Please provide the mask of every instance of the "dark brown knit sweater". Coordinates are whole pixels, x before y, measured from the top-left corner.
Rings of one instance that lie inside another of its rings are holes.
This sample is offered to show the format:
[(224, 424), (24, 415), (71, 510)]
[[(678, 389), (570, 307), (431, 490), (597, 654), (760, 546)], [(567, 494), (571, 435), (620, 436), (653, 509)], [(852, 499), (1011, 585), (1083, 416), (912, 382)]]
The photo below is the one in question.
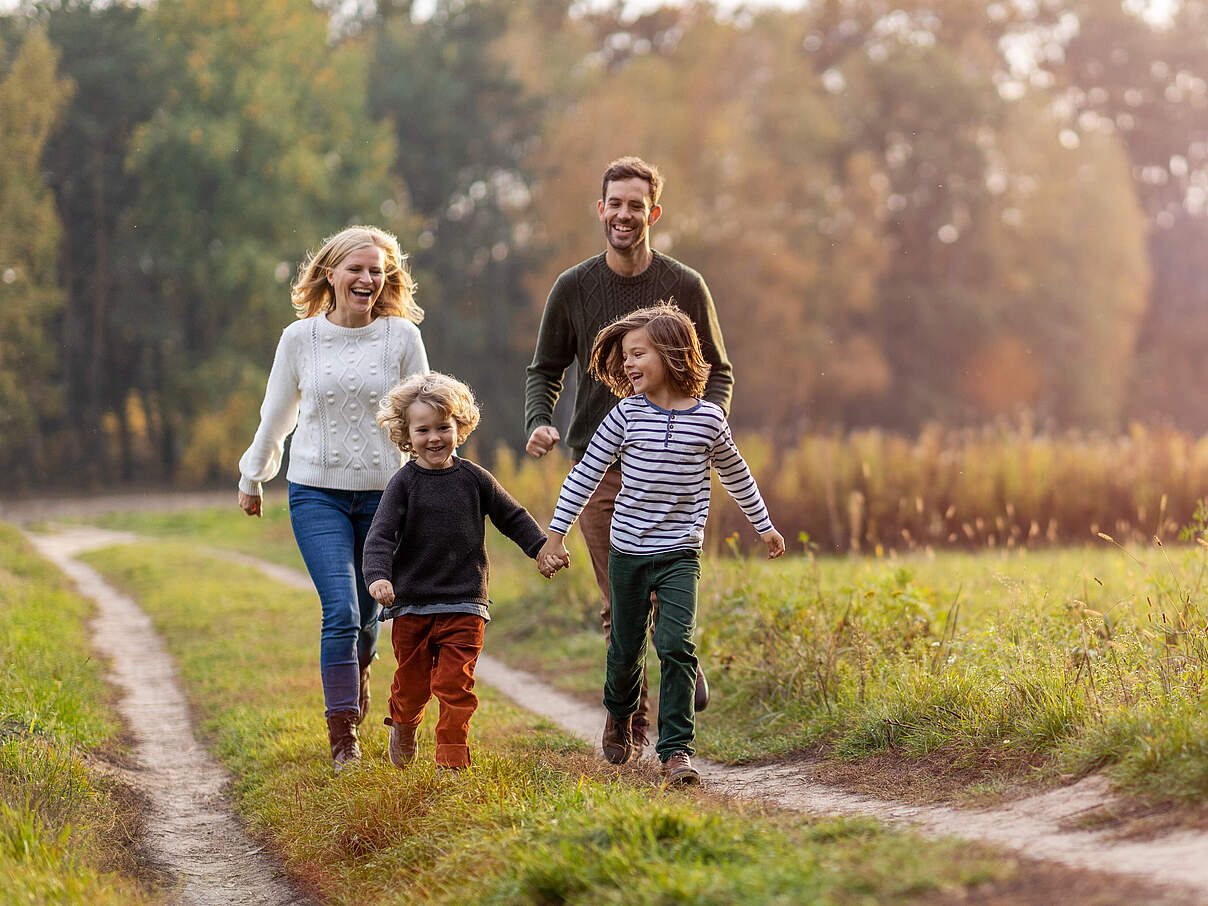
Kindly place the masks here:
[(604, 252), (561, 273), (548, 297), (541, 322), (533, 361), (527, 370), (525, 406), (526, 435), (537, 427), (553, 424), (553, 408), (562, 389), (565, 371), (573, 362), (578, 361), (578, 389), (567, 440), (574, 459), (579, 460), (600, 423), (619, 399), (587, 372), (591, 348), (599, 330), (620, 317), (662, 301), (673, 300), (695, 323), (705, 359), (712, 366), (703, 397), (728, 413), (733, 379), (714, 305), (702, 275), (670, 257), (654, 251), (651, 265), (639, 275), (627, 277), (616, 274), (606, 263)]

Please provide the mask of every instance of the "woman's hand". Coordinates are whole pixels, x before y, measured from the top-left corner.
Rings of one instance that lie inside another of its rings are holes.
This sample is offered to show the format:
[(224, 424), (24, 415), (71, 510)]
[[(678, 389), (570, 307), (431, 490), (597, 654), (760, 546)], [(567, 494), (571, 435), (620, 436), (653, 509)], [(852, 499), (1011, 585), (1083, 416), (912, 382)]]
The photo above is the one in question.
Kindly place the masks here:
[(389, 606), (393, 603), (395, 596), (392, 584), (389, 580), (384, 579), (380, 579), (373, 582), (369, 587), (369, 591), (372, 597), (381, 605), (385, 607)]
[(238, 506), (249, 516), (262, 517), (262, 496), (258, 495), (250, 495), (245, 493), (240, 490), (238, 493)]
[(768, 554), (768, 559), (774, 559), (782, 556), (785, 552), (785, 541), (778, 531), (777, 532), (774, 528), (766, 532), (760, 534), (760, 540), (767, 546)]

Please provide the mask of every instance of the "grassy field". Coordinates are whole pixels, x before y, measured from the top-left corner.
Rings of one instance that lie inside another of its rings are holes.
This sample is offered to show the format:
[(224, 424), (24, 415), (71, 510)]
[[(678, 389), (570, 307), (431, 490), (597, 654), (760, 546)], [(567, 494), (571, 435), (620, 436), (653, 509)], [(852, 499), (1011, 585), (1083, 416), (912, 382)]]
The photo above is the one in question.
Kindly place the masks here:
[[(735, 557), (706, 557), (700, 604), (700, 653), (713, 683), (714, 701), (699, 723), (701, 754), (734, 762), (808, 752), (855, 765), (874, 755), (927, 766), (937, 794), (995, 792), (1011, 781), (1069, 777), (1104, 768), (1128, 791), (1168, 800), (1196, 802), (1208, 795), (1208, 645), (1201, 606), (1208, 560), (1203, 546), (1123, 548), (1101, 538), (1093, 548), (924, 553), (887, 557), (817, 558), (799, 555), (772, 563)], [(504, 660), (536, 670), (562, 689), (598, 700), (604, 648), (596, 627), (597, 596), (585, 552), (572, 533), (572, 569), (547, 582), (505, 542), (493, 546), (493, 620), (487, 649)], [(111, 517), (107, 524), (149, 532), (168, 532), (218, 546), (243, 546), (250, 531), (259, 556), (299, 565), (282, 506), (258, 524), (232, 513)]]
[[(615, 769), (589, 754), (589, 749), (543, 720), (512, 708), (487, 689), (471, 730), (476, 765), (463, 775), (439, 778), (432, 765), (432, 713), (421, 730), (420, 760), (404, 772), (389, 767), (384, 750), (386, 731), (374, 719), (367, 723), (364, 764), (335, 778), (330, 773), (317, 672), (317, 612), (309, 594), (278, 587), (254, 570), (223, 563), (181, 541), (95, 551), (85, 558), (140, 600), (178, 662), (186, 689), (201, 718), (201, 729), (234, 777), (237, 808), (255, 830), (266, 833), (289, 869), (335, 903), (619, 904), (624, 903), (958, 903), (974, 890), (991, 893), (1017, 883), (1021, 864), (956, 842), (931, 842), (884, 830), (867, 820), (810, 820), (719, 799), (705, 791), (663, 791), (651, 767)], [(218, 540), (220, 521), (198, 520), (207, 543)], [(390, 663), (375, 667), (375, 693), (381, 697)]]
[(110, 705), (111, 693), (103, 681), (101, 664), (91, 658), (85, 624), (91, 607), (70, 591), (56, 569), (41, 559), (14, 529), (0, 523), (0, 879), (0, 900), (6, 903), (117, 906), (155, 901), (139, 878), (134, 852), (140, 831), (137, 803), (130, 791), (112, 780), (101, 767), (123, 757), (119, 722)]

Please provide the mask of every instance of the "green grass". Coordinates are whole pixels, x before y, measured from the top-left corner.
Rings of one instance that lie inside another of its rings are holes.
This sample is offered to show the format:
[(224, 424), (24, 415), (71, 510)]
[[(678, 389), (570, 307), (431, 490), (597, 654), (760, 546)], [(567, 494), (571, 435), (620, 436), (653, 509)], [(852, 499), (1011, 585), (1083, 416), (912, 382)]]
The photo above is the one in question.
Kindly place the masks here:
[[(723, 761), (742, 761), (807, 751), (847, 760), (891, 754), (908, 761), (930, 758), (976, 789), (1000, 787), (1004, 780), (1049, 780), (1104, 769), (1125, 789), (1166, 799), (1196, 801), (1208, 795), (1208, 646), (1201, 607), (1208, 564), (1203, 546), (1122, 549), (1102, 540), (1094, 547), (833, 558), (790, 557), (772, 563), (733, 557), (706, 557), (701, 585), (699, 651), (713, 685), (713, 702), (698, 722), (700, 752)], [(563, 690), (597, 702), (602, 681), (603, 642), (598, 629), (598, 594), (578, 532), (571, 535), (572, 568), (547, 582), (510, 545), (496, 538), (492, 546), (493, 617), (487, 644), (503, 660), (535, 671)], [(233, 512), (167, 517), (125, 517), (122, 526), (154, 533), (170, 520), (176, 533), (238, 548), (244, 543), (229, 528), (240, 516)], [(256, 553), (279, 562), (297, 561), (283, 508), (260, 524)], [(651, 682), (657, 688), (657, 668), (651, 658)]]
[(102, 665), (91, 659), (86, 625), (91, 607), (70, 591), (59, 572), (40, 558), (14, 528), (0, 523), (0, 877), (4, 878), (2, 897), (5, 903), (39, 904), (48, 903), (99, 906), (152, 902), (152, 897), (137, 879), (138, 868), (133, 853), (140, 830), (138, 812), (131, 793), (100, 770), (101, 761), (121, 757), (120, 724), (110, 705), (111, 692), (103, 680)]
[[(317, 610), (311, 596), (278, 587), (255, 571), (216, 561), (187, 543), (159, 543), (95, 551), (86, 558), (141, 601), (176, 658), (203, 732), (234, 777), (237, 808), (295, 873), (336, 903), (606, 904), (611, 903), (864, 903), (957, 901), (971, 888), (1012, 882), (1019, 864), (951, 841), (922, 841), (861, 820), (813, 820), (720, 800), (706, 792), (663, 791), (651, 767), (615, 769), (590, 755), (588, 747), (539, 718), (511, 707), (488, 689), (471, 728), (475, 767), (460, 776), (438, 778), (432, 765), (432, 712), (421, 729), (421, 758), (406, 771), (395, 771), (385, 759), (385, 729), (372, 718), (366, 725), (363, 765), (334, 778), (330, 773), (317, 672)], [(381, 662), (374, 669), (375, 712), (385, 711), (381, 700), (391, 665)], [(488, 650), (502, 654), (498, 637), (488, 636)]]
[[(699, 653), (712, 681), (713, 702), (697, 723), (701, 753), (729, 762), (809, 751), (848, 761), (889, 753), (908, 761), (930, 758), (972, 789), (1001, 787), (1003, 780), (1054, 779), (1105, 768), (1126, 790), (1167, 799), (1195, 802), (1208, 795), (1208, 653), (1202, 612), (1206, 554), (1203, 547), (1125, 551), (1105, 543), (1100, 548), (923, 555), (888, 559), (795, 557), (773, 563), (735, 558), (706, 558), (701, 585)], [(498, 609), (494, 630), (502, 656), (535, 670), (566, 691), (598, 699), (604, 648), (594, 620), (596, 598), (584, 552), (575, 563), (584, 567), (546, 583), (502, 546), (495, 558)]]

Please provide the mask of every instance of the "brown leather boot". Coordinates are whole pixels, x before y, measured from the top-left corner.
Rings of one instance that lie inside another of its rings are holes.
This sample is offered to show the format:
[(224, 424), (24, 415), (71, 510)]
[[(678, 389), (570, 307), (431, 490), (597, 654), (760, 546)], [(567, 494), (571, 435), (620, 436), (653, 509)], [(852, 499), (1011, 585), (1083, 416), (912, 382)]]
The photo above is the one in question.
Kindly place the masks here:
[(649, 745), (649, 724), (647, 718), (636, 715), (631, 719), (631, 737), (633, 753), (633, 758), (636, 760), (642, 757), (644, 747)]
[(690, 756), (685, 751), (679, 751), (671, 754), (663, 764), (662, 771), (666, 785), (696, 785), (700, 783), (700, 774), (691, 762)]
[(633, 755), (633, 745), (631, 719), (627, 718), (622, 721), (614, 720), (610, 713), (607, 717), (602, 740), (602, 748), (605, 759), (613, 764), (623, 764), (630, 760)]
[(404, 768), (416, 758), (418, 748), (416, 727), (407, 727), (396, 723), (388, 717), (383, 720), (390, 729), (388, 748), (388, 755), (391, 762), (397, 768)]
[(327, 719), (329, 741), (334, 771), (338, 774), (346, 767), (359, 761), (361, 753), (357, 731), (359, 712), (354, 709), (332, 713)]
[(357, 725), (360, 726), (364, 721), (368, 713), (371, 698), (369, 685), (370, 671), (370, 664), (365, 664), (360, 669), (358, 706), (359, 710)]

